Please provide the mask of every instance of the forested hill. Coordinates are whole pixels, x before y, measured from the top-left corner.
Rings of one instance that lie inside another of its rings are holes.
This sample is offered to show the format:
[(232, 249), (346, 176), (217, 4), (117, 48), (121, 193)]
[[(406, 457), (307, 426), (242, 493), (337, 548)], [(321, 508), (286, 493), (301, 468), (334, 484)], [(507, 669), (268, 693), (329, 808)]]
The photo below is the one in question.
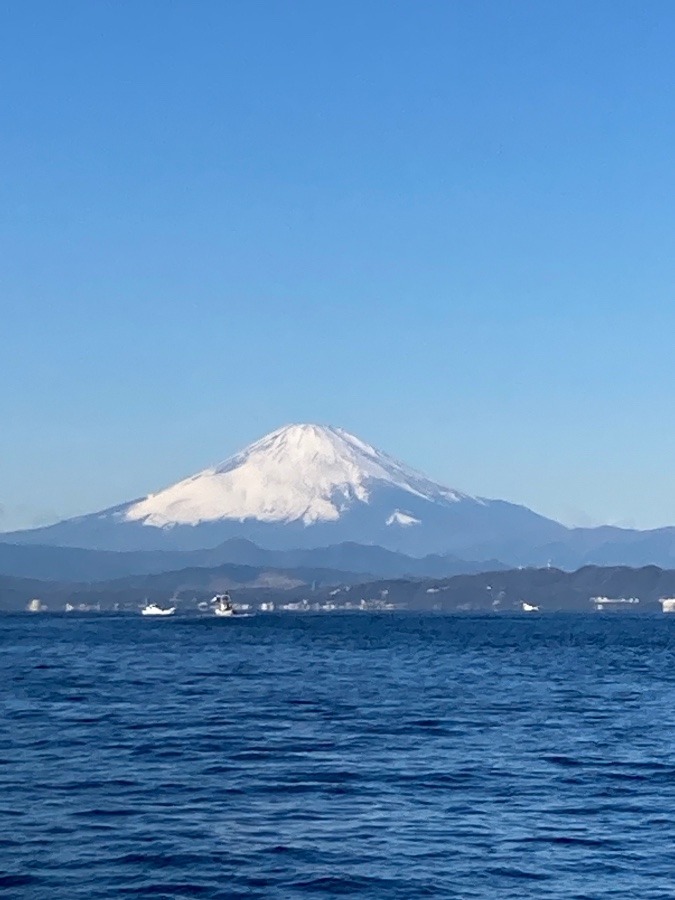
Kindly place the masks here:
[(635, 613), (653, 613), (661, 610), (660, 598), (675, 596), (675, 570), (665, 570), (652, 566), (637, 569), (625, 567), (585, 567), (571, 573), (553, 568), (508, 570), (438, 579), (383, 579), (362, 581), (358, 576), (324, 570), (264, 570), (245, 567), (223, 566), (215, 569), (197, 568), (85, 584), (41, 581), (0, 576), (0, 611), (23, 610), (30, 599), (38, 596), (51, 612), (62, 610), (67, 604), (96, 606), (102, 610), (136, 610), (146, 599), (159, 603), (170, 598), (186, 613), (217, 591), (232, 590), (235, 602), (254, 604), (273, 600), (277, 609), (300, 602), (307, 608), (345, 609), (358, 607), (364, 601), (368, 608), (386, 607), (454, 612), (515, 612), (523, 610), (523, 604), (537, 606), (542, 613), (566, 611), (598, 612), (598, 596), (617, 601), (633, 598), (633, 602), (600, 604), (603, 608)]

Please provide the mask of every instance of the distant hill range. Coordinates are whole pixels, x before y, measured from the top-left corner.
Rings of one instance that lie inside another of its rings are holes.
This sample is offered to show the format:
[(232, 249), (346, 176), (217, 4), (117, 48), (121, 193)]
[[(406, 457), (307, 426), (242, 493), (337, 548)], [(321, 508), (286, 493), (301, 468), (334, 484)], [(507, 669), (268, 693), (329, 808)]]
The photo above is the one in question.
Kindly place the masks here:
[(391, 606), (403, 610), (498, 614), (520, 612), (528, 607), (538, 607), (538, 613), (585, 612), (608, 615), (613, 612), (650, 613), (661, 612), (660, 598), (675, 596), (675, 571), (652, 566), (635, 569), (627, 567), (585, 567), (572, 573), (553, 568), (509, 570), (439, 578), (362, 580), (361, 576), (327, 570), (280, 569), (225, 565), (212, 568), (198, 567), (169, 572), (133, 576), (92, 583), (60, 582), (0, 576), (0, 611), (23, 611), (31, 599), (38, 597), (51, 613), (64, 610), (66, 604), (89, 609), (136, 612), (147, 601), (175, 605), (181, 613), (197, 612), (200, 604), (219, 591), (232, 590), (235, 603), (259, 607), (261, 603), (274, 603), (276, 608), (295, 607), (335, 609), (364, 605), (369, 609)]
[[(550, 565), (572, 570), (587, 564), (675, 567), (675, 527), (641, 531), (604, 526), (597, 528), (568, 528), (515, 503), (474, 496), (435, 482), (340, 428), (315, 425), (290, 425), (268, 435), (226, 461), (143, 498), (45, 527), (0, 535), (5, 544), (42, 545), (22, 558), (15, 550), (5, 550), (0, 571), (18, 574), (56, 573), (66, 556), (49, 556), (44, 546), (79, 548), (68, 560), (87, 580), (168, 570), (178, 565), (216, 565), (228, 562), (256, 565), (315, 566), (381, 575), (442, 573), (458, 561), (462, 571), (472, 571), (473, 560), (484, 568), (495, 568), (497, 560), (508, 567)], [(157, 554), (123, 558), (105, 555), (84, 557), (82, 550)], [(258, 555), (274, 551), (317, 554), (307, 558), (292, 555), (284, 559)], [(422, 564), (386, 557), (386, 552), (427, 560)], [(235, 548), (231, 541), (240, 541), (237, 558), (221, 548)], [(172, 557), (176, 552), (197, 554), (193, 559)]]
[(130, 576), (149, 575), (190, 568), (214, 568), (230, 565), (260, 569), (289, 570), (302, 569), (310, 580), (325, 580), (325, 571), (331, 571), (331, 583), (345, 580), (348, 572), (359, 576), (402, 577), (445, 576), (507, 567), (496, 560), (485, 562), (461, 560), (449, 554), (414, 558), (379, 547), (348, 543), (321, 548), (279, 551), (262, 549), (246, 539), (231, 539), (212, 549), (189, 551), (107, 551), (37, 545), (0, 543), (0, 574), (51, 581), (97, 582)]

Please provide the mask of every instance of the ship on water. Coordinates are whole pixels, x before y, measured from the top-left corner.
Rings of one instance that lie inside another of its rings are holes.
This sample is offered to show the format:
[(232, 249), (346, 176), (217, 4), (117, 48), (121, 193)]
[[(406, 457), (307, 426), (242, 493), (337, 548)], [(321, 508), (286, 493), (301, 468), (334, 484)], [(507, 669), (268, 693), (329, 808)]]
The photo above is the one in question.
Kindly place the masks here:
[(174, 606), (166, 608), (163, 608), (154, 603), (147, 603), (146, 606), (141, 609), (141, 615), (146, 616), (170, 616), (175, 613), (176, 607)]
[(229, 617), (235, 615), (236, 611), (231, 601), (229, 593), (225, 593), (223, 594), (217, 594), (212, 598), (211, 603), (214, 615), (221, 617)]

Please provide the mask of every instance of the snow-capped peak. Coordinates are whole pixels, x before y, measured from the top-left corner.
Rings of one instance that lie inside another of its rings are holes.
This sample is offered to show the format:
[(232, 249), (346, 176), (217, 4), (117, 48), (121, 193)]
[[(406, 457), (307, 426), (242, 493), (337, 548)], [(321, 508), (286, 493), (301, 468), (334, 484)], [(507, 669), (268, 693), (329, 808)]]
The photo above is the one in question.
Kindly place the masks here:
[(223, 462), (131, 505), (122, 514), (127, 521), (143, 521), (146, 525), (165, 526), (231, 519), (237, 520), (254, 519), (264, 522), (301, 521), (306, 524), (336, 520), (355, 503), (368, 503), (372, 490), (377, 486), (392, 487), (431, 501), (446, 503), (472, 498), (437, 484), (342, 429), (329, 426), (299, 424), (287, 426), (269, 434)]

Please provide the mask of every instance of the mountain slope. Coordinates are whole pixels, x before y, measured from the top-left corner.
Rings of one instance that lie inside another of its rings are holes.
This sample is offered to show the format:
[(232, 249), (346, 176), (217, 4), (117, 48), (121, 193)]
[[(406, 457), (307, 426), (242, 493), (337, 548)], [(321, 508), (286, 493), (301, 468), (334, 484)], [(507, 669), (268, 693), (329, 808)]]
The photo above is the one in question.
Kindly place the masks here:
[(568, 529), (519, 505), (472, 496), (434, 482), (340, 428), (314, 425), (291, 425), (270, 434), (229, 459), (152, 495), (97, 513), (65, 521), (52, 526), (3, 536), (5, 541), (115, 550), (193, 550), (211, 547), (233, 538), (244, 538), (268, 549), (310, 548), (350, 542), (375, 545), (414, 556), (449, 552), (466, 558), (471, 548), (480, 547), (480, 558), (492, 558), (491, 545), (505, 543), (513, 554), (527, 553), (530, 548), (566, 539)]
[[(127, 522), (140, 521), (151, 526), (195, 525), (204, 522), (226, 519), (255, 519), (260, 522), (301, 522), (304, 526), (339, 520), (342, 514), (356, 502), (368, 504), (374, 485), (385, 485), (413, 498), (446, 504), (464, 501), (480, 504), (486, 502), (440, 486), (343, 430), (327, 426), (297, 425), (279, 429), (217, 466), (206, 470), (126, 508), (124, 518)], [(416, 524), (415, 517), (393, 508), (390, 520), (402, 525)]]

